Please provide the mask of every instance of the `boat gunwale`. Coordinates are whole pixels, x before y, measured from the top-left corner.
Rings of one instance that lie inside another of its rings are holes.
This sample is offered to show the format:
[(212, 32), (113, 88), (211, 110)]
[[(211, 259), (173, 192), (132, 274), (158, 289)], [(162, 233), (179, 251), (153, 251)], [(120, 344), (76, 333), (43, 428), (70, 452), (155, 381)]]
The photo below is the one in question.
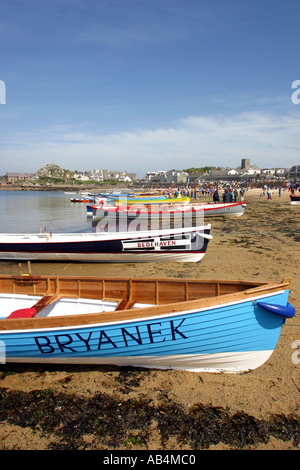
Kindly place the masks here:
[[(45, 233), (1, 233), (0, 236), (0, 243), (3, 244), (7, 241), (1, 241), (1, 238), (7, 237), (8, 238), (16, 237), (18, 239), (24, 238), (24, 244), (31, 242), (30, 237), (34, 237), (38, 238), (37, 244), (41, 241), (48, 243), (61, 243), (55, 240), (61, 238), (65, 243), (64, 237), (70, 238), (71, 242), (80, 241), (101, 241), (105, 241), (105, 237), (111, 241), (112, 236), (116, 240), (144, 238), (146, 237), (176, 235), (183, 233), (197, 232), (200, 231), (211, 230), (211, 224), (209, 223), (193, 227), (184, 227), (168, 229), (161, 229), (137, 231), (111, 232), (103, 232), (87, 233), (83, 232), (77, 233), (51, 233), (53, 232)], [(76, 240), (77, 236), (79, 240)]]
[[(122, 309), (109, 312), (102, 312), (68, 315), (52, 316), (15, 319), (0, 319), (0, 331), (26, 330), (30, 329), (37, 330), (50, 328), (71, 327), (76, 327), (106, 323), (114, 323), (122, 321), (132, 321), (152, 317), (160, 318), (167, 314), (179, 314), (184, 311), (217, 307), (234, 302), (241, 302), (250, 300), (253, 297), (267, 295), (290, 288), (290, 279), (285, 279), (280, 282), (230, 281), (232, 280), (209, 280), (182, 278), (132, 278), (98, 277), (84, 277), (79, 278), (74, 276), (28, 276), (22, 275), (18, 276), (0, 275), (0, 282), (3, 278), (25, 282), (51, 279), (59, 283), (59, 279), (79, 281), (83, 279), (86, 281), (100, 280), (108, 281), (165, 282), (170, 283), (175, 282), (182, 283), (186, 282), (203, 284), (210, 283), (221, 283), (225, 284), (254, 285), (252, 287), (232, 293), (228, 293), (196, 299), (165, 303), (131, 309)], [(76, 296), (70, 296), (76, 300)], [(127, 300), (131, 300), (129, 295)]]

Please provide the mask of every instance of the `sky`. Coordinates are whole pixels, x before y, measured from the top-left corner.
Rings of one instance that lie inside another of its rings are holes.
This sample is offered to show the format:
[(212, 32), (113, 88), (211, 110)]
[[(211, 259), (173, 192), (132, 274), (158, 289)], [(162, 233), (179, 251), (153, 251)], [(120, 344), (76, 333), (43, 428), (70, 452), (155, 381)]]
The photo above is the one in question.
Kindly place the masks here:
[(208, 166), (237, 168), (244, 157), (260, 168), (289, 167), (300, 163), (300, 93), (299, 30), (300, 0), (0, 0), (0, 175), (10, 172), (35, 172), (50, 162), (72, 171), (100, 169), (132, 172), (142, 179), (146, 172)]

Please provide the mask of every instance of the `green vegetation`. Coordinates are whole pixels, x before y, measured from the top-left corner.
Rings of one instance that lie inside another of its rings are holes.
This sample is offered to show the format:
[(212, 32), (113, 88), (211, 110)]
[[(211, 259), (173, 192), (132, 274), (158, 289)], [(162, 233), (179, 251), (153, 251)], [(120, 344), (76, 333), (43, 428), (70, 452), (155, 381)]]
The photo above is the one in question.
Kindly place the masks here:
[(211, 170), (219, 170), (222, 168), (211, 166), (206, 166), (204, 167), (199, 168), (195, 168), (193, 167), (188, 169), (184, 169), (183, 171), (188, 173), (189, 174), (206, 173), (207, 173)]

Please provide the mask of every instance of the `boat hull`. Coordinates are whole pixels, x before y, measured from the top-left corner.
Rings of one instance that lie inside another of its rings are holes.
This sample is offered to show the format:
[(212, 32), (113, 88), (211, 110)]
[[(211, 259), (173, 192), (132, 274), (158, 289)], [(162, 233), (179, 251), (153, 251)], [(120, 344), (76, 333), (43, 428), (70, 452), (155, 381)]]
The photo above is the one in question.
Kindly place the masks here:
[[(0, 331), (0, 341), (5, 347), (5, 362), (44, 363), (85, 364), (104, 364), (162, 369), (177, 369), (198, 372), (215, 372), (240, 373), (255, 369), (268, 360), (277, 344), (284, 318), (267, 311), (259, 305), (260, 301), (286, 306), (288, 298), (288, 290), (280, 289), (275, 293), (249, 296), (246, 300), (225, 303), (207, 308), (201, 307), (174, 312), (172, 305), (163, 307), (165, 312), (155, 317), (155, 311), (150, 306), (148, 316), (127, 320), (100, 322), (88, 325), (80, 324), (73, 326), (7, 331)], [(138, 317), (139, 308), (134, 313)]]
[(210, 225), (207, 226), (169, 230), (164, 230), (137, 232), (98, 233), (88, 234), (59, 234), (51, 236), (38, 234), (34, 235), (0, 235), (0, 259), (11, 260), (38, 260), (57, 261), (62, 260), (96, 262), (150, 262), (173, 261), (184, 262), (188, 261), (199, 262), (205, 254), (210, 237)]
[(246, 207), (246, 203), (242, 202), (236, 203), (212, 203), (177, 206), (176, 204), (168, 207), (162, 203), (159, 207), (153, 206), (150, 209), (143, 205), (131, 206), (125, 206), (93, 205), (87, 207), (87, 215), (92, 216), (94, 219), (106, 217), (125, 217), (129, 219), (136, 218), (142, 219), (171, 218), (182, 218), (205, 217), (239, 217), (244, 214)]
[(157, 198), (128, 198), (124, 197), (126, 198), (121, 198), (117, 199), (117, 197), (114, 201), (116, 205), (120, 205), (123, 206), (139, 204), (150, 205), (157, 205), (162, 204), (162, 203), (167, 205), (174, 204), (185, 204), (189, 203), (190, 199), (189, 197), (167, 198), (163, 197), (163, 199)]
[(204, 207), (204, 217), (210, 217), (210, 216), (214, 217), (218, 216), (235, 217), (239, 217), (243, 215), (245, 211), (246, 207), (246, 203), (244, 202), (239, 202), (235, 203), (225, 203), (205, 204)]
[(293, 205), (297, 205), (300, 204), (300, 195), (290, 195), (291, 204)]
[(96, 202), (96, 199), (92, 198), (72, 198), (71, 197), (70, 202), (77, 203), (88, 203), (92, 204)]

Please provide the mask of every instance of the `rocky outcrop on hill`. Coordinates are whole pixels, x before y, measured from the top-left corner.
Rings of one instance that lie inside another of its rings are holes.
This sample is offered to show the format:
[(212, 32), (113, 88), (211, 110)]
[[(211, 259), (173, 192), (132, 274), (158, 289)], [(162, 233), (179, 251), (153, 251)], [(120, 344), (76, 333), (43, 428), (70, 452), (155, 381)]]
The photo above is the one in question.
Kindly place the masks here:
[(66, 179), (71, 177), (71, 172), (62, 168), (55, 164), (47, 164), (47, 165), (37, 171), (37, 177), (41, 178), (44, 177), (53, 178)]

